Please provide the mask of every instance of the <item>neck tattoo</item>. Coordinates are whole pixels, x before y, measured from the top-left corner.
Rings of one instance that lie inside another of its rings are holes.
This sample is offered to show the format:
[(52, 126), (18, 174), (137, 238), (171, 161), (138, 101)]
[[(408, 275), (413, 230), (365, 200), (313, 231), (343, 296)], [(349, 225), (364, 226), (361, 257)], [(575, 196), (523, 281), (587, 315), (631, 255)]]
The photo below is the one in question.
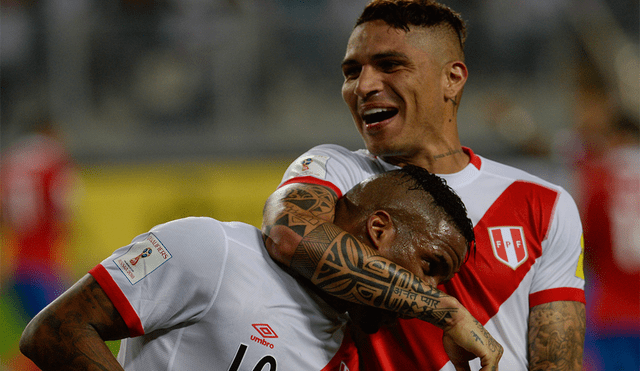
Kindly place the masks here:
[(446, 157), (454, 155), (459, 153), (463, 153), (461, 149), (457, 149), (455, 150), (449, 150), (448, 152), (441, 154), (432, 156), (436, 160)]

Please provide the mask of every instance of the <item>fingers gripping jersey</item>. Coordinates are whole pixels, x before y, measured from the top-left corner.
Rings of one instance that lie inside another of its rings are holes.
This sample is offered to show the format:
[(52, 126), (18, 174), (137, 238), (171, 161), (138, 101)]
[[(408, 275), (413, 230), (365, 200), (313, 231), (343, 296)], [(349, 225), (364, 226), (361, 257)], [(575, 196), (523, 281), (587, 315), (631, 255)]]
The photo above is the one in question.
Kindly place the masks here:
[[(501, 368), (509, 370), (527, 369), (527, 331), (529, 310), (533, 306), (554, 301), (584, 301), (584, 279), (582, 271), (582, 229), (576, 205), (570, 195), (561, 188), (520, 170), (485, 159), (464, 148), (472, 161), (460, 173), (441, 175), (463, 200), (473, 223), (477, 242), (477, 250), (451, 281), (439, 288), (457, 298), (490, 332), (504, 347), (505, 352), (500, 363)], [(359, 336), (357, 340), (366, 369), (401, 370), (417, 369), (424, 370), (454, 370), (442, 346), (442, 330), (419, 320), (399, 320), (396, 324), (384, 328), (370, 336)], [(340, 196), (356, 184), (372, 175), (398, 167), (384, 162), (364, 150), (353, 152), (336, 145), (322, 145), (308, 151), (291, 164), (283, 178), (282, 184), (309, 182), (330, 187)], [(471, 367), (480, 369), (479, 361)]]
[(131, 244), (116, 251), (90, 272), (105, 291), (129, 326), (133, 338), (122, 340), (118, 360), (126, 370), (271, 370), (356, 370), (351, 365), (357, 365), (356, 353), (349, 355), (348, 349), (340, 350), (344, 334), (345, 315), (338, 313), (276, 265), (268, 256), (262, 242), (261, 232), (252, 226), (241, 223), (223, 223), (210, 218), (185, 218), (155, 227), (148, 233), (136, 237)]

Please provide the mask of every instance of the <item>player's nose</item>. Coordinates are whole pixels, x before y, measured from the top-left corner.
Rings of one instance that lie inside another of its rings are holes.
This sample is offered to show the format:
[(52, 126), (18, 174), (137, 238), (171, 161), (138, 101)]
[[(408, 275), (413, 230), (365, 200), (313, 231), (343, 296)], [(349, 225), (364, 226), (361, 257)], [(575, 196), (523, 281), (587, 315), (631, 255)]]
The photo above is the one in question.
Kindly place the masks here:
[(379, 72), (375, 70), (372, 66), (364, 65), (362, 69), (355, 85), (354, 92), (358, 97), (362, 98), (366, 98), (376, 94), (381, 91), (383, 86), (381, 77)]

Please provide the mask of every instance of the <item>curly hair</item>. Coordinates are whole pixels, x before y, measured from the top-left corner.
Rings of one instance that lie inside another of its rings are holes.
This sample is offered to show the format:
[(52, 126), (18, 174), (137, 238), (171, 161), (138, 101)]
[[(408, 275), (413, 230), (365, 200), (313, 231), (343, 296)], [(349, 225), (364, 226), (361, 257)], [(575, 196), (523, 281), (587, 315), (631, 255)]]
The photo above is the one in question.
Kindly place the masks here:
[(451, 220), (468, 242), (471, 250), (475, 247), (475, 236), (472, 222), (467, 215), (467, 209), (460, 198), (451, 187), (447, 185), (445, 180), (438, 176), (431, 173), (425, 169), (414, 165), (407, 165), (395, 171), (401, 173), (404, 177), (412, 179), (414, 183), (409, 189), (412, 190), (422, 190), (430, 194), (435, 204), (448, 215)]

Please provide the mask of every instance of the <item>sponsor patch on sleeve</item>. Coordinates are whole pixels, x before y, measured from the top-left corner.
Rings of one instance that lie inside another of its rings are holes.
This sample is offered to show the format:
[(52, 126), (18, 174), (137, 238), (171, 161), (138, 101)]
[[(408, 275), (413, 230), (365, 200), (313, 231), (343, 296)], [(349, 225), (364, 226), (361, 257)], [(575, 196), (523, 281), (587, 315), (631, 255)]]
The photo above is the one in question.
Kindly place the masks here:
[(314, 155), (306, 155), (298, 158), (292, 165), (290, 169), (291, 174), (295, 176), (314, 176), (322, 179), (326, 179), (326, 164), (329, 158), (328, 156)]
[(140, 242), (133, 244), (127, 252), (114, 260), (114, 262), (131, 283), (133, 285), (140, 281), (171, 258), (172, 256), (160, 241), (150, 232), (146, 239)]
[(584, 280), (585, 279), (584, 272), (583, 264), (584, 254), (584, 238), (585, 237), (581, 236), (581, 254), (580, 254), (576, 270), (575, 276)]

